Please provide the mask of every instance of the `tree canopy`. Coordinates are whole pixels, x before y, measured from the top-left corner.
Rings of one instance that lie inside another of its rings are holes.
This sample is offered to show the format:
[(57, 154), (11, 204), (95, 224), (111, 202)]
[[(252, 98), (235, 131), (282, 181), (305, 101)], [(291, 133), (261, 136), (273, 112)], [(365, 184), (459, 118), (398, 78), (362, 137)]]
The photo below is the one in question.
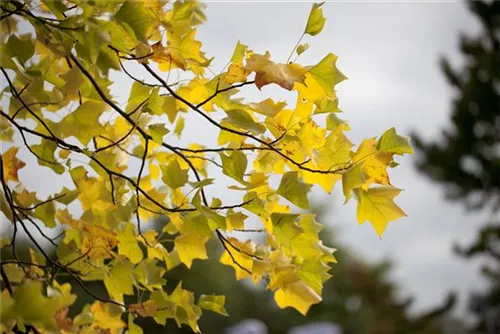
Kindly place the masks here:
[[(391, 184), (387, 169), (398, 166), (393, 157), (413, 152), (408, 140), (391, 128), (379, 136), (365, 139), (356, 148), (344, 133), (351, 128), (341, 117), (335, 86), (346, 78), (336, 67), (337, 56), (330, 52), (313, 65), (301, 65), (296, 61), (310, 45), (301, 41), (321, 33), (325, 24), (321, 3), (313, 5), (302, 36), (286, 62), (274, 60), (269, 51), (258, 53), (239, 41), (223, 70), (215, 70), (196, 35), (205, 18), (203, 4), (192, 1), (167, 3), (163, 1), (15, 1), (1, 2), (0, 70), (5, 84), (1, 93), (1, 209), (12, 233), (2, 238), (2, 248), (11, 249), (14, 259), (1, 261), (2, 292), (1, 331), (121, 332), (142, 333), (137, 318), (151, 318), (160, 325), (170, 320), (199, 332), (198, 320), (206, 309), (227, 316), (224, 295), (201, 294), (185, 289), (180, 280), (171, 291), (166, 288), (165, 273), (180, 265), (191, 268), (193, 261), (207, 259), (206, 242), (216, 238), (224, 248), (219, 262), (233, 268), (237, 280), (248, 279), (271, 290), (279, 308), (292, 307), (305, 316), (311, 305), (321, 302), (322, 284), (332, 276), (327, 272), (336, 261), (333, 248), (326, 247), (317, 234), (323, 227), (312, 214), (300, 211), (309, 208), (308, 193), (315, 184), (329, 194), (339, 181), (346, 201), (357, 200), (357, 222), (370, 222), (381, 237), (388, 223), (406, 215), (393, 200), (402, 191)], [(58, 190), (44, 198), (24, 185), (22, 171), (29, 171), (33, 177), (40, 170), (51, 170)], [(273, 83), (297, 99), (294, 105), (268, 98), (258, 101), (245, 100), (245, 90), (259, 90)], [(72, 291), (76, 285), (94, 300), (79, 310), (69, 310), (77, 297)], [(111, 94), (113, 87), (120, 84), (119, 73), (131, 82), (127, 97)], [(15, 249), (22, 234), (31, 242), (28, 258), (22, 258)], [(145, 226), (152, 218), (166, 217), (159, 231)], [(202, 135), (210, 130), (218, 133), (214, 144), (203, 141)], [(101, 294), (89, 287), (94, 282), (102, 282), (107, 293)], [(190, 121), (188, 113), (203, 122), (203, 129)], [(256, 244), (254, 234), (263, 235), (265, 242)], [(71, 283), (63, 283), (62, 277), (71, 278)], [(46, 250), (54, 247), (56, 256)]]

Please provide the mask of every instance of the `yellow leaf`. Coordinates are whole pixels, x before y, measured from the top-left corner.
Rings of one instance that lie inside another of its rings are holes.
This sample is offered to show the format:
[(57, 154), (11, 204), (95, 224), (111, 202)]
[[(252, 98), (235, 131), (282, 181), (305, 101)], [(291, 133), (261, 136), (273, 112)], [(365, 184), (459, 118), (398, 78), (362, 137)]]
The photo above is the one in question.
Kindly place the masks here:
[(182, 288), (182, 282), (180, 282), (170, 296), (170, 300), (175, 303), (177, 307), (182, 309), (185, 312), (177, 312), (175, 316), (175, 320), (179, 323), (184, 323), (189, 325), (193, 331), (197, 333), (200, 332), (197, 323), (198, 318), (200, 317), (202, 312), (199, 306), (194, 304), (194, 294), (191, 292)]
[(294, 63), (290, 64), (285, 64), (275, 63), (270, 60), (270, 53), (268, 52), (264, 55), (253, 54), (247, 61), (246, 69), (256, 73), (255, 81), (256, 85), (259, 89), (265, 85), (274, 83), (288, 90), (292, 90), (295, 82), (304, 83), (306, 70), (300, 65)]
[(267, 99), (262, 101), (258, 103), (249, 103), (249, 107), (250, 105), (252, 107), (254, 111), (267, 116), (274, 117), (286, 106), (286, 102), (276, 102), (270, 98)]
[(242, 62), (245, 56), (246, 51), (247, 53), (248, 46), (247, 46), (243, 44), (238, 41), (232, 56), (231, 58), (231, 62), (234, 63), (238, 63)]
[(354, 155), (352, 159), (353, 165), (343, 176), (343, 188), (346, 201), (348, 201), (351, 194), (351, 190), (361, 187), (365, 190), (369, 188), (370, 184), (375, 183), (385, 185), (390, 185), (389, 176), (387, 172), (387, 168), (392, 161), (393, 153), (379, 152), (375, 146), (375, 138), (372, 138), (363, 140), (363, 141)]
[(391, 187), (377, 187), (375, 188), (371, 188), (366, 191), (362, 189), (356, 192), (358, 199), (357, 214), (358, 222), (361, 224), (368, 220), (373, 226), (380, 238), (389, 222), (400, 218), (406, 216), (399, 206), (394, 203), (393, 198), (399, 194), (402, 190)]
[(124, 328), (126, 325), (121, 319), (121, 310), (114, 305), (97, 301), (91, 305), (90, 309), (92, 314), (93, 322), (92, 326), (104, 329), (108, 329), (112, 330)]
[(208, 237), (202, 236), (195, 234), (181, 234), (180, 236), (176, 237), (174, 241), (178, 254), (180, 261), (190, 268), (194, 259), (207, 259), (208, 257), (206, 251), (205, 244), (208, 240)]
[(169, 29), (167, 32), (167, 37), (168, 43), (166, 49), (162, 53), (166, 61), (159, 62), (159, 68), (163, 71), (168, 71), (172, 69), (179, 68), (183, 70), (190, 68), (197, 74), (203, 74), (203, 67), (207, 66), (209, 62), (201, 51), (202, 43), (196, 40), (195, 41), (196, 29), (192, 29), (190, 32), (182, 36), (176, 33), (172, 33)]
[(18, 171), (24, 167), (25, 163), (17, 158), (16, 156), (19, 149), (18, 147), (10, 147), (6, 152), (2, 154), (2, 161), (4, 177), (6, 182), (10, 180), (17, 182), (19, 182)]
[(135, 228), (131, 223), (127, 223), (122, 233), (117, 234), (118, 244), (118, 251), (120, 255), (123, 255), (130, 259), (131, 262), (135, 264), (139, 263), (142, 260), (143, 256), (142, 250), (140, 249), (135, 232)]
[(220, 259), (220, 262), (223, 264), (228, 265), (234, 268), (237, 280), (244, 279), (250, 275), (247, 271), (251, 270), (253, 265), (253, 261), (251, 257), (231, 247), (232, 245), (241, 250), (252, 255), (255, 251), (255, 245), (252, 240), (248, 240), (244, 243), (241, 243), (238, 239), (234, 238), (228, 238), (228, 242), (232, 244), (230, 245), (226, 243), (226, 246), (229, 251), (225, 250)]
[(275, 299), (277, 303), (280, 308), (293, 307), (303, 315), (306, 315), (311, 305), (316, 304), (322, 301), (321, 296), (305, 283), (301, 280), (292, 283), (286, 284), (281, 288), (276, 291), (275, 295)]
[(238, 63), (233, 63), (229, 66), (228, 71), (224, 76), (224, 81), (230, 85), (237, 82), (244, 82), (246, 81), (246, 77), (248, 76), (250, 72), (246, 70), (241, 61)]
[(303, 147), (310, 156), (313, 151), (318, 149), (324, 146), (326, 141), (325, 137), (326, 131), (325, 129), (320, 127), (312, 120), (308, 120), (302, 124), (298, 136)]
[(298, 91), (301, 98), (311, 101), (318, 101), (326, 98), (331, 99), (336, 99), (334, 88), (335, 85), (346, 79), (346, 77), (337, 69), (335, 64), (338, 57), (331, 53), (325, 57), (316, 65), (309, 69), (309, 70), (305, 75), (305, 80), (302, 82), (296, 82), (294, 88)]
[(111, 269), (107, 275), (105, 276), (104, 283), (107, 290), (112, 299), (123, 303), (123, 295), (134, 295), (133, 284), (133, 264), (127, 261), (122, 262), (124, 263), (119, 263), (113, 267)]
[(232, 231), (235, 229), (240, 229), (244, 228), (244, 222), (247, 217), (248, 219), (248, 216), (247, 216), (241, 212), (235, 212), (237, 213), (232, 213), (227, 215), (226, 220), (227, 231)]
[(133, 322), (134, 317), (131, 312), (130, 314), (129, 312), (128, 319), (128, 334), (143, 334), (143, 332), (142, 328)]
[[(335, 184), (340, 180), (342, 180), (342, 175), (338, 174), (327, 174), (315, 173), (307, 171), (303, 171), (302, 175), (305, 182), (309, 184), (316, 184), (320, 186), (326, 193), (330, 194), (333, 189)], [(308, 163), (304, 166), (309, 167)]]

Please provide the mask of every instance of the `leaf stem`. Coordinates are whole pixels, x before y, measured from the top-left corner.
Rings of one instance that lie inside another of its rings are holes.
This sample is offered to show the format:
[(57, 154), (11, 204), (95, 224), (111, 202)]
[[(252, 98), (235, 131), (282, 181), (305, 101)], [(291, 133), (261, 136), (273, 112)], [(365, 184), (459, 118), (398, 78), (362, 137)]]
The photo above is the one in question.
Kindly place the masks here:
[(294, 52), (297, 48), (305, 35), (305, 31), (301, 36), (296, 44), (292, 50), (289, 56), (286, 61), (286, 63), (288, 63), (293, 55)]

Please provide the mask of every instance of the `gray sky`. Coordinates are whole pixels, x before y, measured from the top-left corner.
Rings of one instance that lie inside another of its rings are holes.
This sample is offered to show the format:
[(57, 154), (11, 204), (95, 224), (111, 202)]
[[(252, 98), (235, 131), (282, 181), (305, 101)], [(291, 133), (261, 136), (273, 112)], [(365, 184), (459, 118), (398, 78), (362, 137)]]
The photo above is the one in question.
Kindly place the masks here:
[[(408, 135), (413, 129), (428, 138), (435, 138), (448, 120), (452, 93), (437, 65), (439, 54), (449, 55), (459, 65), (460, 59), (457, 49), (459, 31), (475, 32), (479, 28), (462, 3), (396, 2), (384, 3), (336, 2), (323, 5), (327, 22), (320, 36), (305, 38), (312, 46), (300, 59), (301, 64), (315, 64), (330, 51), (339, 57), (337, 67), (350, 79), (337, 86), (340, 107), (353, 129), (347, 136), (356, 144), (365, 138), (379, 135), (394, 125), (400, 133)], [(441, 188), (416, 172), (412, 156), (399, 159), (402, 165), (392, 171), (392, 183), (406, 190), (396, 199), (409, 217), (390, 224), (381, 241), (370, 224), (357, 225), (354, 200), (342, 207), (343, 198), (338, 188), (330, 197), (319, 189), (315, 189), (309, 199), (330, 205), (328, 220), (321, 223), (336, 225), (342, 241), (363, 257), (372, 260), (392, 258), (396, 265), (394, 276), (401, 285), (403, 293), (416, 296), (415, 311), (440, 303), (448, 291), (453, 290), (460, 292), (462, 310), (467, 292), (484, 284), (477, 272), (478, 264), (465, 261), (454, 255), (451, 249), (453, 241), (465, 243), (473, 239), (477, 227), (484, 219), (476, 214), (467, 214), (460, 204), (445, 202)], [(230, 58), (238, 39), (259, 54), (269, 50), (274, 61), (284, 62), (303, 31), (312, 3), (230, 2), (209, 2), (207, 9), (208, 22), (199, 29), (198, 37), (204, 44), (203, 48), (209, 57), (215, 56), (214, 68), (219, 71)], [(29, 189), (40, 190), (43, 198), (54, 191), (53, 173), (46, 168), (37, 169), (36, 176), (31, 169), (20, 170), (20, 177)], [(196, 134), (196, 142), (214, 141), (218, 133), (192, 113), (187, 115), (185, 133)], [(242, 95), (256, 102), (271, 96), (276, 99), (287, 99), (293, 105), (295, 96), (269, 85), (260, 92), (255, 89), (244, 90)], [(120, 81), (112, 90), (119, 100), (124, 100), (131, 88)], [(224, 191), (223, 183), (210, 190), (229, 202), (239, 202), (218, 193)], [(23, 160), (36, 165), (35, 159), (27, 154), (23, 154)], [(58, 181), (70, 183), (69, 176)]]
[[(438, 57), (443, 54), (450, 56), (454, 64), (460, 64), (460, 56), (457, 51), (459, 31), (476, 32), (479, 26), (462, 3), (397, 2), (362, 3), (336, 2), (323, 5), (327, 22), (321, 35), (305, 39), (313, 46), (300, 58), (302, 64), (315, 64), (330, 51), (339, 57), (337, 67), (350, 79), (337, 86), (340, 108), (344, 111), (343, 118), (349, 121), (353, 130), (348, 135), (357, 144), (364, 138), (379, 135), (394, 125), (400, 133), (407, 135), (413, 130), (430, 139), (438, 136), (442, 127), (448, 124), (450, 105), (453, 94), (438, 67)], [(465, 243), (473, 239), (477, 226), (485, 220), (476, 214), (468, 214), (459, 204), (446, 202), (441, 188), (415, 171), (413, 157), (403, 157), (401, 166), (392, 171), (392, 183), (406, 190), (396, 199), (409, 217), (390, 224), (381, 241), (369, 223), (358, 226), (355, 215), (355, 202), (342, 206), (343, 198), (338, 190), (329, 197), (316, 188), (312, 199), (331, 204), (329, 219), (323, 223), (337, 226), (342, 240), (364, 257), (375, 260), (390, 257), (396, 264), (394, 275), (402, 286), (402, 292), (417, 296), (414, 306), (415, 311), (441, 303), (448, 290), (460, 291), (461, 308), (464, 308), (467, 292), (484, 284), (477, 272), (478, 264), (463, 260), (454, 255), (451, 249), (453, 241)], [(270, 51), (274, 61), (285, 61), (303, 30), (312, 3), (209, 2), (207, 10), (208, 21), (198, 32), (207, 54), (221, 59), (213, 64), (220, 69), (229, 58), (238, 39), (256, 52)], [(250, 97), (259, 100), (263, 96), (249, 92)], [(262, 92), (271, 94), (272, 87)]]

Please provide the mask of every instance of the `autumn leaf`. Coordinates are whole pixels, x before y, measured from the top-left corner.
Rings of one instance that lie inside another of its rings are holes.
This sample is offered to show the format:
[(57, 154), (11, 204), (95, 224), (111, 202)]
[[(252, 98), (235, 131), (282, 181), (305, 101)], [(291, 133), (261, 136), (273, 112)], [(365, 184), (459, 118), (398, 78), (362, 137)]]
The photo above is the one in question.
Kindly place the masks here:
[(16, 156), (18, 152), (19, 148), (11, 147), (3, 154), (2, 160), (3, 170), (5, 181), (13, 180), (11, 181), (19, 182), (18, 171), (26, 165), (23, 161), (19, 160)]
[(191, 268), (192, 263), (194, 259), (208, 259), (206, 251), (205, 244), (208, 239), (207, 237), (201, 236), (194, 234), (184, 234), (177, 237), (174, 242), (180, 259), (188, 268)]
[(140, 303), (131, 304), (128, 306), (128, 310), (141, 316), (142, 317), (155, 317), (157, 314), (158, 310), (158, 306), (155, 300), (148, 300), (148, 301)]
[(143, 256), (142, 250), (140, 249), (135, 232), (135, 227), (129, 223), (125, 225), (124, 230), (122, 234), (118, 234), (117, 238), (118, 240), (118, 248), (119, 254), (123, 255), (130, 259), (131, 263), (138, 263), (142, 260)]
[(311, 306), (318, 303), (322, 301), (321, 296), (317, 294), (314, 290), (302, 281), (298, 281), (286, 284), (281, 288), (276, 291), (275, 296), (275, 300), (279, 307), (284, 308), (289, 307), (293, 307), (303, 315), (306, 315), (308, 311)]
[(386, 227), (389, 222), (400, 218), (407, 215), (395, 204), (393, 200), (402, 190), (391, 187), (374, 187), (376, 188), (371, 188), (366, 191), (361, 189), (356, 192), (358, 199), (357, 215), (359, 224), (361, 224), (368, 220), (373, 226), (377, 232), (377, 234), (381, 237)]
[(306, 69), (295, 63), (289, 64), (285, 64), (275, 63), (270, 60), (271, 55), (268, 51), (265, 55), (254, 54), (246, 61), (246, 69), (256, 73), (255, 80), (255, 84), (259, 89), (268, 84), (274, 83), (288, 90), (292, 90), (295, 82), (302, 83), (304, 82), (305, 78)]
[[(337, 67), (337, 56), (329, 52), (316, 64), (306, 66), (296, 61), (311, 45), (303, 37), (318, 35), (324, 28), (323, 4), (313, 4), (304, 31), (290, 56), (297, 56), (293, 62), (281, 63), (272, 59), (270, 51), (260, 54), (238, 40), (233, 50), (214, 68), (200, 39), (206, 4), (196, 1), (133, 0), (115, 1), (43, 1), (36, 11), (27, 0), (6, 3), (1, 24), (5, 31), (0, 44), (2, 75), (5, 79), (0, 116), (0, 141), (7, 149), (2, 155), (2, 186), (0, 190), (0, 208), (7, 221), (22, 230), (35, 246), (27, 249), (28, 262), (19, 263), (19, 234), (9, 232), (0, 239), (1, 250), (13, 254), (11, 262), (2, 264), (1, 332), (17, 331), (142, 334), (145, 320), (169, 327), (168, 321), (200, 333), (199, 320), (207, 310), (227, 317), (226, 298), (209, 291), (191, 291), (185, 288), (195, 281), (180, 281), (174, 271), (196, 272), (194, 261), (209, 259), (210, 242), (219, 242), (219, 262), (234, 269), (236, 280), (250, 278), (254, 284), (272, 291), (278, 308), (292, 307), (305, 316), (312, 305), (321, 302), (324, 283), (331, 278), (330, 269), (336, 264), (335, 249), (324, 245), (320, 233), (323, 227), (312, 214), (299, 212), (310, 207), (308, 196), (315, 185), (330, 194), (340, 180), (346, 201), (355, 196), (359, 224), (368, 220), (381, 236), (388, 223), (406, 215), (393, 201), (401, 190), (391, 185), (390, 170), (397, 166), (392, 157), (413, 152), (408, 140), (391, 127), (378, 138), (362, 139), (356, 149), (348, 138), (349, 122), (341, 117), (336, 86), (346, 78)], [(32, 189), (19, 178), (21, 168), (35, 178), (46, 178), (50, 186)], [(259, 90), (272, 83), (292, 93), (295, 103), (269, 88), (263, 98)], [(90, 303), (76, 304), (75, 283)], [(23, 162), (17, 157), (22, 146)], [(64, 275), (71, 280), (61, 285)]]

